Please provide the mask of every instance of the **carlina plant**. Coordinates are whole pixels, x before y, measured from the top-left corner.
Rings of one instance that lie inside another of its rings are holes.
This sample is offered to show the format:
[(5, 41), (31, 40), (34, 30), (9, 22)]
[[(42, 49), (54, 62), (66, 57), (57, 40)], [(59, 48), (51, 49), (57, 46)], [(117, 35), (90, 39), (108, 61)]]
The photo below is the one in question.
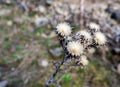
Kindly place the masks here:
[(106, 44), (107, 42), (107, 40), (105, 36), (101, 31), (100, 33), (100, 26), (95, 23), (90, 23), (87, 30), (83, 30), (76, 32), (78, 33), (72, 34), (70, 33), (72, 33), (72, 29), (70, 25), (67, 23), (66, 22), (58, 24), (55, 31), (58, 36), (58, 38), (62, 47), (64, 51), (64, 55), (63, 60), (59, 63), (55, 65), (56, 69), (54, 73), (52, 75), (48, 80), (46, 83), (46, 87), (50, 87), (48, 86), (52, 83), (54, 83), (56, 87), (61, 87), (57, 82), (55, 78), (56, 77), (59, 72), (60, 74), (61, 68), (61, 66), (65, 65), (69, 62), (71, 65), (84, 67), (85, 66), (89, 63), (88, 62), (87, 58), (85, 54), (89, 48), (94, 47), (102, 46)]

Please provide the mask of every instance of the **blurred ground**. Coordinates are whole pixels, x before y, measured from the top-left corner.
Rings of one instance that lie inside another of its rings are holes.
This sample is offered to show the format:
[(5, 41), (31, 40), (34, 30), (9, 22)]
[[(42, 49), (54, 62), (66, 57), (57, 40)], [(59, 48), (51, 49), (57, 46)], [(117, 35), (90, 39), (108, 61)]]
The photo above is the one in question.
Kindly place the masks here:
[[(80, 21), (80, 6), (79, 0), (40, 0), (0, 0), (0, 87), (45, 87), (44, 85), (46, 81), (54, 71), (53, 61), (54, 62), (62, 59), (63, 53), (53, 29), (58, 23), (64, 21), (68, 21), (74, 28), (74, 32), (80, 29), (79, 23)], [(120, 87), (120, 19), (119, 15), (115, 16), (120, 12), (120, 0), (90, 0), (84, 2), (84, 7), (85, 13), (82, 21), (83, 25), (81, 29), (86, 27), (87, 23), (88, 25), (90, 21), (98, 23), (102, 28), (101, 30), (105, 33), (108, 38), (110, 42), (110, 46), (94, 49), (90, 49), (87, 55), (90, 61), (89, 65), (84, 69), (77, 67), (65, 67), (65, 72), (60, 74), (57, 78), (60, 77), (59, 82), (63, 87)], [(106, 8), (111, 12), (105, 12)], [(109, 9), (108, 6), (112, 6)], [(50, 86), (53, 87), (55, 86)]]

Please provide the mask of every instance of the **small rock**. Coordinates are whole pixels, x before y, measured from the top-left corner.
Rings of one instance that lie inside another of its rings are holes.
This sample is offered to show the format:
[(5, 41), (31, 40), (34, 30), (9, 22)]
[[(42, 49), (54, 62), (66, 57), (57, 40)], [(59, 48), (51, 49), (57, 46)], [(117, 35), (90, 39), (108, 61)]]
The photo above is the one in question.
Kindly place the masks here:
[(110, 4), (109, 4), (105, 11), (109, 13), (110, 15), (111, 13), (111, 18), (119, 22), (120, 22), (120, 10), (113, 9), (113, 6)]
[(40, 0), (40, 4), (49, 6), (53, 4), (54, 0)]
[(11, 12), (11, 10), (7, 9), (0, 9), (0, 16), (6, 16), (10, 14)]
[(114, 38), (115, 44), (114, 49), (116, 53), (120, 54), (120, 33), (118, 36), (117, 34)]
[(7, 87), (8, 81), (3, 81), (1, 82), (0, 83), (0, 87)]
[(15, 68), (13, 67), (12, 66), (11, 71), (15, 71)]
[(116, 11), (112, 12), (111, 17), (113, 19), (119, 22), (120, 22), (120, 10), (114, 10)]
[(38, 8), (41, 13), (45, 14), (47, 12), (45, 7), (41, 5), (38, 7)]
[(62, 54), (62, 48), (60, 46), (59, 48), (51, 49), (49, 51), (53, 56), (58, 57)]
[(76, 5), (72, 4), (71, 3), (70, 7), (72, 11), (76, 9)]
[(109, 4), (107, 8), (105, 10), (106, 12), (111, 13), (113, 12), (113, 9), (111, 5)]
[(7, 22), (8, 27), (9, 26), (12, 26), (13, 24), (13, 22), (11, 20)]
[(20, 5), (18, 5), (18, 8), (26, 12), (30, 11), (29, 10), (28, 6), (25, 1), (22, 1)]
[(41, 66), (46, 67), (48, 66), (48, 61), (46, 60), (42, 60), (41, 62)]
[(69, 13), (68, 11), (64, 10), (59, 7), (57, 7), (56, 10), (57, 13), (61, 15), (67, 16)]
[(51, 4), (55, 1), (53, 0), (46, 0), (46, 4), (51, 5), (53, 5)]
[(6, 0), (5, 3), (7, 4), (11, 4), (12, 3), (11, 0)]
[(37, 28), (42, 27), (48, 24), (49, 22), (48, 18), (44, 17), (38, 17), (38, 15), (35, 19), (35, 25)]
[(22, 24), (24, 22), (22, 18), (16, 17), (15, 17), (13, 21), (14, 21), (14, 23), (18, 24)]

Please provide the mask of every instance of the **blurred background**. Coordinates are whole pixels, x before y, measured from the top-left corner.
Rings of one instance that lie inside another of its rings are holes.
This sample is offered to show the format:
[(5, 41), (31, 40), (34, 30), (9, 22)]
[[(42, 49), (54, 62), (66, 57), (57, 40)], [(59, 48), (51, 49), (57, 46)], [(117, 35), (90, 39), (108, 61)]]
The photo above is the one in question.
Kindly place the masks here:
[[(101, 26), (101, 30), (106, 36), (109, 42), (110, 43), (106, 46), (98, 48), (92, 48), (88, 50), (87, 56), (89, 60), (89, 65), (84, 68), (76, 67), (70, 66), (72, 67), (62, 67), (64, 71), (56, 77), (59, 83), (64, 87), (120, 87), (120, 0), (0, 0), (0, 87), (45, 87), (46, 82), (54, 71), (55, 69), (53, 64), (57, 61), (62, 61), (63, 51), (55, 34), (54, 29), (58, 23), (66, 21), (72, 25), (73, 29), (73, 33), (77, 32), (78, 30), (87, 29), (87, 25), (91, 22), (95, 22)], [(55, 87), (53, 84), (49, 87)]]

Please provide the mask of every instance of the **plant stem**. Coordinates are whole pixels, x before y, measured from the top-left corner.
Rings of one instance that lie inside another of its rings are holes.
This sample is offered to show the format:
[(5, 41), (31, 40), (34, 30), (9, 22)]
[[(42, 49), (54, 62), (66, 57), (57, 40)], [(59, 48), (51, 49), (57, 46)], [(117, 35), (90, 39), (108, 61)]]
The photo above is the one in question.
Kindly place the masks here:
[(67, 61), (68, 57), (64, 57), (60, 64), (56, 67), (56, 71), (54, 72), (52, 76), (46, 83), (46, 87), (49, 87), (50, 84), (53, 83), (57, 86), (55, 87), (60, 87), (60, 86), (57, 82), (55, 78), (56, 76), (60, 71), (61, 66)]

